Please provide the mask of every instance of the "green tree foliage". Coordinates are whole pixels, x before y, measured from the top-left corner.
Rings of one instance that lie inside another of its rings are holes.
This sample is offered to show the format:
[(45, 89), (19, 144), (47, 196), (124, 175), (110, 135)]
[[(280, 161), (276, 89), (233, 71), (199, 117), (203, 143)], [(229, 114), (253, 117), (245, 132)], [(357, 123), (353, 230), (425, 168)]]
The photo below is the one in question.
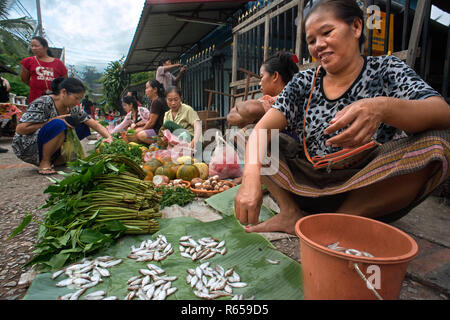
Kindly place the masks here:
[(103, 86), (103, 95), (106, 99), (106, 109), (110, 110), (114, 110), (121, 111), (121, 97), (125, 88), (127, 84), (126, 78), (123, 69), (123, 62), (125, 58), (124, 56), (119, 60), (110, 62), (105, 70), (105, 72), (100, 80)]
[[(28, 45), (34, 31), (34, 22), (25, 17), (10, 19), (8, 10), (12, 1), (8, 0), (0, 0), (0, 62), (19, 73), (20, 69), (20, 61), (29, 55), (28, 49)], [(10, 82), (11, 88), (11, 92), (22, 96), (26, 96), (29, 94), (29, 90), (28, 86), (21, 82), (20, 78), (17, 74), (16, 76), (4, 74), (3, 76)]]

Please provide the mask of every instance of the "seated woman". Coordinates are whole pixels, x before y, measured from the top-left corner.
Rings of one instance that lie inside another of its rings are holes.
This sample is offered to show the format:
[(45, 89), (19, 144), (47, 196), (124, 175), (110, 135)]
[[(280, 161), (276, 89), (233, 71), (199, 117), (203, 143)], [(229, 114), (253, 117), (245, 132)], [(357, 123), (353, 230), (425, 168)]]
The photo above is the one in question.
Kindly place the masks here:
[(255, 123), (260, 120), (269, 109), (285, 86), (299, 70), (297, 65), (298, 59), (294, 54), (285, 52), (280, 52), (268, 58), (260, 67), (260, 75), (261, 79), (259, 85), (264, 96), (257, 100), (250, 100), (238, 102), (230, 111), (227, 117), (227, 121), (230, 125), (242, 128)]
[[(235, 214), (240, 223), (252, 225), (245, 228), (249, 232), (283, 231), (295, 235), (295, 222), (305, 215), (329, 212), (352, 214), (390, 222), (402, 217), (421, 202), (441, 183), (449, 178), (450, 142), (450, 107), (442, 97), (426, 83), (405, 63), (393, 56), (363, 57), (360, 53), (360, 47), (364, 43), (363, 14), (355, 0), (321, 0), (315, 4), (305, 19), (305, 29), (309, 53), (321, 63), (321, 68), (300, 71), (283, 90), (273, 106), (256, 125), (247, 144), (243, 181), (235, 199)], [(315, 170), (307, 159), (305, 149), (312, 156), (332, 153), (344, 148), (354, 148), (369, 142), (372, 138), (381, 144), (361, 160), (347, 169)], [(279, 165), (277, 174), (261, 176), (261, 155), (268, 146), (258, 142), (271, 129), (286, 129), (298, 132), (300, 142), (280, 133)], [(262, 200), (261, 183), (265, 185), (279, 206), (280, 213), (257, 225)], [(305, 113), (310, 94), (309, 112)], [(252, 155), (249, 146), (256, 146)]]
[[(67, 161), (61, 155), (61, 147), (66, 137), (67, 129), (86, 125), (99, 133), (105, 138), (107, 143), (112, 143), (112, 138), (106, 128), (101, 125), (96, 121), (90, 118), (79, 105), (80, 101), (84, 95), (85, 91), (85, 87), (81, 81), (75, 78), (56, 78), (51, 84), (52, 94), (42, 96), (34, 100), (28, 107), (26, 111), (21, 118), (16, 128), (16, 133), (13, 139), (12, 148), (17, 157), (26, 162), (37, 165), (39, 174), (52, 174), (56, 173), (52, 166), (65, 163)], [(80, 140), (85, 137), (79, 136)], [(70, 120), (65, 118), (71, 116)]]
[(152, 144), (153, 142), (152, 137), (157, 136), (159, 130), (162, 126), (164, 118), (164, 114), (169, 110), (165, 98), (165, 93), (163, 85), (159, 81), (155, 80), (151, 80), (146, 83), (145, 95), (150, 99), (151, 99), (150, 114), (149, 120), (147, 122), (137, 134), (137, 139), (141, 142), (148, 144)]
[(150, 113), (148, 109), (143, 107), (138, 107), (137, 101), (134, 97), (130, 96), (125, 96), (123, 99), (123, 110), (127, 113), (123, 121), (112, 130), (110, 134), (114, 134), (122, 131), (126, 131), (129, 129), (134, 129), (137, 131), (142, 130), (143, 126), (146, 124), (150, 117)]
[(187, 135), (190, 139), (190, 148), (201, 152), (201, 121), (196, 111), (190, 106), (182, 103), (180, 90), (175, 86), (170, 86), (166, 92), (166, 100), (167, 104), (170, 109), (165, 114), (162, 128), (167, 129), (172, 133), (174, 133), (183, 139)]

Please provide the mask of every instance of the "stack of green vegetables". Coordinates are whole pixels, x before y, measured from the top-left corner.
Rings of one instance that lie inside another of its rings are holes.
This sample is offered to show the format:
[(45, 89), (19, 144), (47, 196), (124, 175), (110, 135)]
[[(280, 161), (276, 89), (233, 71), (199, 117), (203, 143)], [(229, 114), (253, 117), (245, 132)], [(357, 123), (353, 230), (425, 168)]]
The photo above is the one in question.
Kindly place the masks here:
[[(115, 154), (93, 154), (87, 158), (70, 163), (69, 168), (73, 171), (62, 180), (50, 179), (55, 183), (47, 188), (44, 192), (50, 195), (45, 205), (41, 207), (50, 209), (44, 213), (44, 222), (39, 222), (38, 242), (35, 246), (35, 255), (26, 265), (40, 264), (44, 269), (56, 269), (112, 244), (121, 236), (127, 234), (136, 234), (153, 233), (159, 230), (159, 225), (156, 219), (161, 217), (159, 210), (160, 195), (154, 190), (152, 182), (141, 180), (146, 176), (138, 164), (126, 157)], [(11, 237), (17, 234), (33, 219), (28, 212), (21, 224), (13, 233)]]
[(142, 151), (140, 145), (128, 145), (124, 140), (117, 137), (113, 137), (113, 142), (109, 144), (102, 141), (105, 139), (100, 139), (95, 145), (95, 149), (97, 153), (104, 154), (119, 154), (125, 156), (129, 158), (138, 164), (142, 163)]

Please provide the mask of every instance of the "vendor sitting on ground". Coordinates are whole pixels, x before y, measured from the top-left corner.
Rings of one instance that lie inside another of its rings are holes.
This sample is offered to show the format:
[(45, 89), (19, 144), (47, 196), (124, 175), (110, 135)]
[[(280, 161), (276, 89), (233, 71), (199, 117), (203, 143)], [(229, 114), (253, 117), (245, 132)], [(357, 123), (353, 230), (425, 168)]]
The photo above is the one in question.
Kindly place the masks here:
[(163, 124), (164, 117), (165, 113), (169, 110), (165, 97), (165, 91), (163, 85), (159, 81), (155, 80), (151, 80), (146, 83), (145, 95), (150, 99), (151, 99), (150, 114), (149, 120), (147, 122), (137, 134), (137, 139), (141, 142), (148, 144), (152, 144), (154, 142), (151, 137), (157, 136), (158, 133)]
[(52, 94), (42, 96), (36, 99), (28, 106), (26, 111), (21, 118), (16, 128), (16, 133), (13, 139), (12, 148), (17, 157), (24, 161), (38, 166), (38, 172), (41, 174), (52, 174), (57, 173), (52, 166), (65, 164), (66, 160), (61, 154), (61, 146), (62, 146), (69, 128), (75, 128), (79, 139), (81, 140), (86, 136), (80, 136), (80, 132), (86, 132), (86, 130), (80, 130), (86, 126), (98, 132), (104, 137), (106, 142), (111, 143), (112, 139), (106, 128), (93, 119), (83, 111), (79, 104), (85, 92), (85, 88), (82, 82), (75, 78), (57, 78), (52, 81), (51, 86)]
[[(364, 57), (359, 53), (364, 40), (364, 22), (363, 13), (355, 0), (320, 0), (312, 7), (305, 19), (306, 40), (310, 54), (320, 63), (321, 67), (299, 72), (285, 87), (272, 107), (255, 126), (247, 144), (245, 165), (242, 184), (235, 198), (235, 215), (242, 224), (251, 224), (245, 228), (249, 232), (269, 232), (278, 231), (295, 234), (295, 224), (302, 216), (318, 213), (342, 213), (362, 216), (389, 222), (399, 219), (420, 203), (441, 183), (449, 178), (450, 146), (450, 107), (442, 97), (407, 65), (395, 56)], [(381, 144), (348, 169), (314, 169), (306, 156), (326, 155), (346, 148), (355, 148), (373, 139)], [(272, 129), (285, 129), (297, 132), (300, 142), (280, 133), (279, 164), (277, 174), (261, 176), (261, 156), (268, 146), (259, 142)], [(262, 182), (280, 207), (280, 213), (257, 225), (262, 201)], [(311, 91), (309, 110), (304, 118)], [(250, 155), (250, 146), (255, 148)]]
[(171, 86), (166, 91), (166, 100), (167, 104), (170, 109), (165, 113), (163, 125), (162, 129), (167, 129), (185, 141), (186, 135), (190, 143), (190, 148), (200, 151), (201, 129), (201, 121), (196, 111), (189, 105), (182, 103), (181, 93), (177, 86)]
[(299, 70), (297, 65), (298, 59), (295, 54), (284, 52), (280, 52), (264, 61), (260, 68), (260, 75), (261, 79), (259, 84), (263, 97), (257, 100), (239, 101), (230, 111), (227, 117), (227, 122), (231, 125), (243, 128), (248, 125), (252, 125), (259, 121), (270, 108), (277, 98), (279, 94), (285, 86)]
[(137, 101), (134, 97), (130, 96), (125, 96), (123, 99), (123, 110), (127, 113), (123, 121), (112, 130), (110, 134), (114, 134), (122, 131), (126, 131), (129, 129), (133, 129), (137, 132), (143, 129), (150, 117), (150, 113), (148, 109), (143, 107), (138, 107)]

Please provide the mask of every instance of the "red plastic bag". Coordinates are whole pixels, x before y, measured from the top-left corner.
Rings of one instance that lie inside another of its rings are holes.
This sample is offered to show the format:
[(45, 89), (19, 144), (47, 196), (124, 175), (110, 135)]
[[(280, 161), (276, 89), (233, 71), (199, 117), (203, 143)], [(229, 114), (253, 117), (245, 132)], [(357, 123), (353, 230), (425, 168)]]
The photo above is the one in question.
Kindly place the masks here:
[(211, 159), (209, 165), (209, 175), (211, 176), (218, 175), (220, 179), (234, 178), (242, 176), (242, 169), (240, 163), (241, 163), (238, 154), (235, 149), (224, 140), (216, 133), (216, 146), (212, 154)]

